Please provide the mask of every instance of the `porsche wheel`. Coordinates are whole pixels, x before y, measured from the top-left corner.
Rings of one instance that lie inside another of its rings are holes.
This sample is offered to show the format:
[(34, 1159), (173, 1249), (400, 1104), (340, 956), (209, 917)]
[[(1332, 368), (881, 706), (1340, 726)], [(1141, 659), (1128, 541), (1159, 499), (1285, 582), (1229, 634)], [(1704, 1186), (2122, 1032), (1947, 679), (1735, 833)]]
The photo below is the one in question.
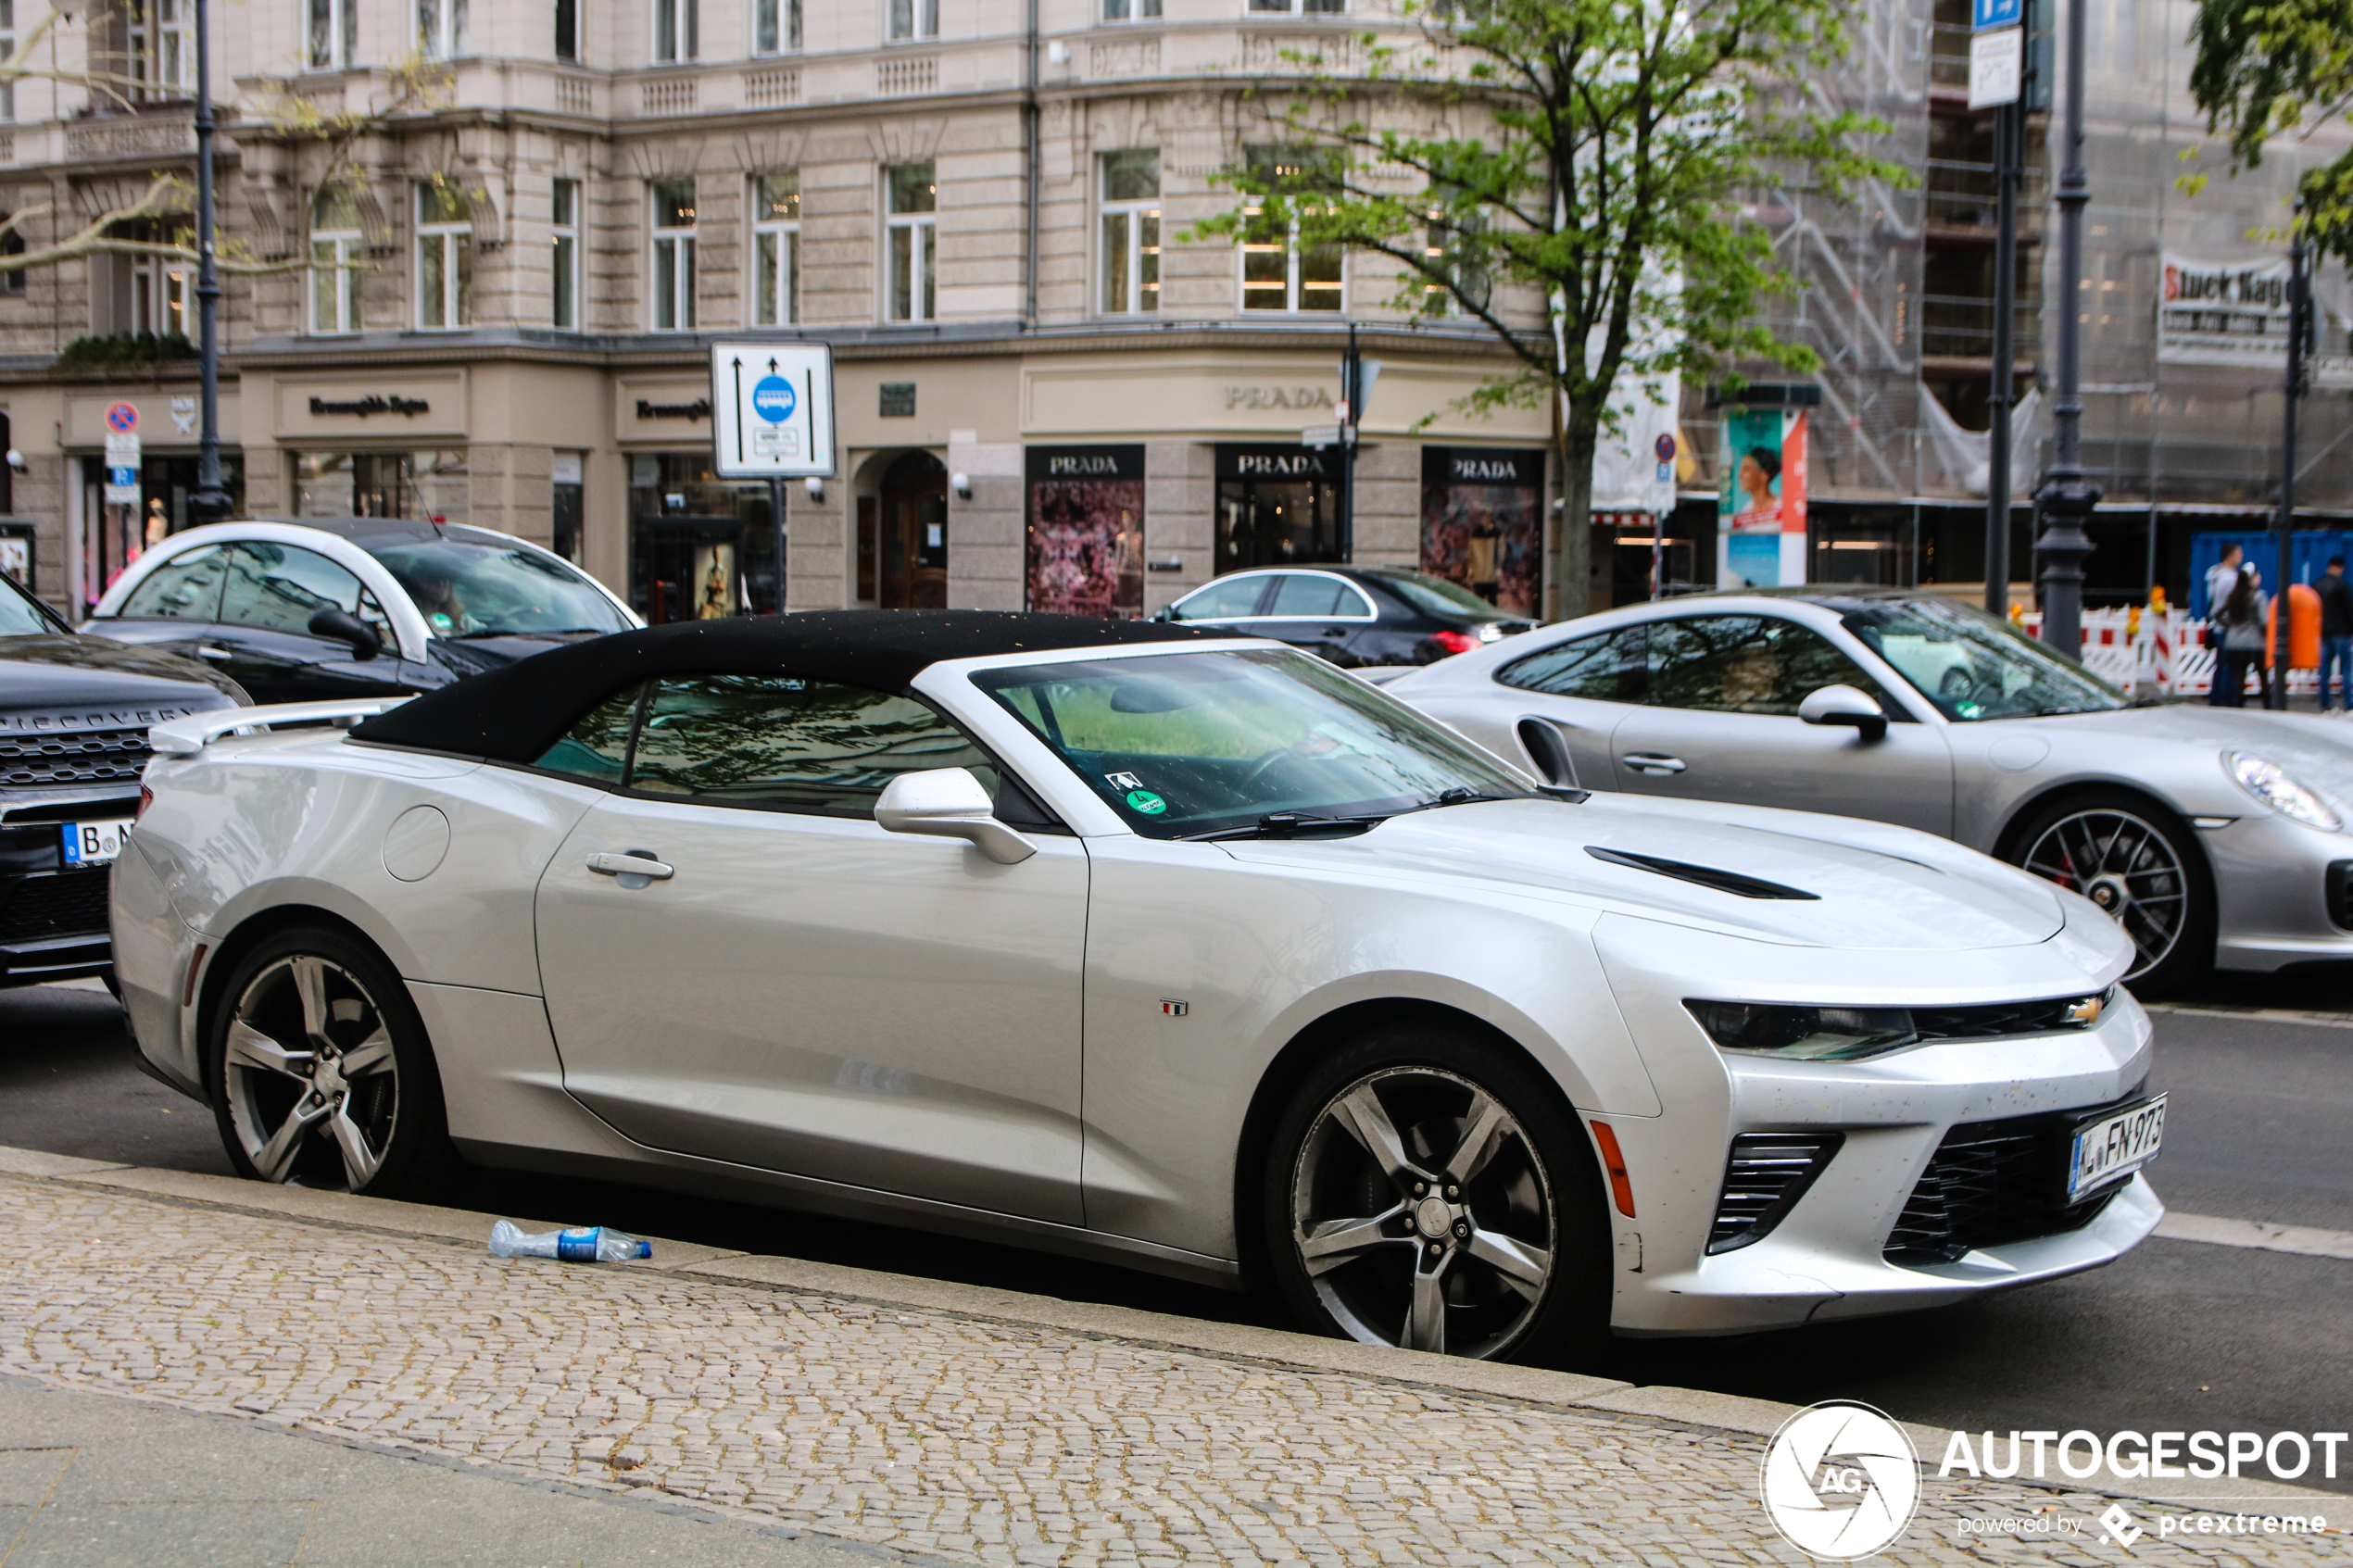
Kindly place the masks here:
[(207, 1034), (209, 1085), (223, 1141), (234, 1167), (248, 1178), (374, 1196), (420, 1197), (437, 1191), (457, 1168), (447, 1139), (439, 1084), (428, 1043), (404, 984), (377, 953), (338, 931), (298, 927), (271, 935), (245, 956), (223, 986)]
[(2106, 794), (2068, 797), (2043, 809), (2015, 835), (2012, 858), (2021, 868), (2088, 897), (2118, 922), (2135, 944), (2136, 957), (2124, 981), (2143, 998), (2164, 996), (2210, 966), (2215, 937), (2216, 908), (2210, 872), (2188, 829), (2172, 815), (2136, 797)]
[(1434, 1029), (1404, 1028), (1376, 1033), (1327, 1060), (1300, 1085), (1277, 1125), (1267, 1170), (1264, 1227), (1273, 1274), (1294, 1316), (1312, 1332), (1471, 1358), (1556, 1364), (1592, 1353), (1606, 1334), (1610, 1248), (1597, 1172), (1581, 1126), (1533, 1072), (1504, 1050)]

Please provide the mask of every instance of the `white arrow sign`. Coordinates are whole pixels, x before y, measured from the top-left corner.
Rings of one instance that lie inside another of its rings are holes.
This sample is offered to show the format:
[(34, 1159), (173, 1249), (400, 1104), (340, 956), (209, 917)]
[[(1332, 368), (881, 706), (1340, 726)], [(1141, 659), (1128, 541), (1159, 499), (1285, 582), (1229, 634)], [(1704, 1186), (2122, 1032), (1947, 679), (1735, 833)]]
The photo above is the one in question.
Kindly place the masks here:
[(715, 472), (724, 478), (831, 477), (836, 472), (832, 362), (829, 345), (814, 343), (715, 343), (711, 362)]

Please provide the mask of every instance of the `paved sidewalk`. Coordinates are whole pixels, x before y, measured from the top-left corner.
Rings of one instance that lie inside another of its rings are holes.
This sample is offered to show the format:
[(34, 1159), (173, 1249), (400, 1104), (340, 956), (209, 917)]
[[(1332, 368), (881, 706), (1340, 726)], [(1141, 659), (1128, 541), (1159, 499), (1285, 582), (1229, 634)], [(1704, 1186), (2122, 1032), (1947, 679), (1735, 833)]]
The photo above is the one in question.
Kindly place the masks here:
[[(0, 1285), (0, 1372), (454, 1461), (478, 1475), (665, 1499), (722, 1516), (966, 1563), (1101, 1565), (1677, 1562), (1800, 1563), (1755, 1502), (1755, 1477), (1773, 1408), (1603, 1383), (1095, 1308), (1065, 1312), (1129, 1330), (1038, 1321), (1061, 1305), (971, 1290), (963, 1311), (891, 1302), (922, 1297), (925, 1283), (833, 1270), (842, 1289), (811, 1288), (812, 1266), (658, 1247), (655, 1269), (493, 1260), (481, 1247), (488, 1218), (152, 1172), (110, 1172), (34, 1158), (68, 1179), (0, 1176), (0, 1225), (12, 1255)], [(1998, 1483), (1936, 1482), (1936, 1446), (1918, 1521), (1888, 1556), (1902, 1562), (2118, 1561), (2106, 1543), (1988, 1539), (1964, 1531), (1965, 1519), (2092, 1517), (2108, 1498)], [(2347, 1537), (2159, 1539), (2153, 1530), (2130, 1553), (2136, 1562), (2311, 1564), (2348, 1561)], [(539, 1561), (454, 1524), (428, 1499), (418, 1532), (387, 1526), (371, 1562)], [(195, 1561), (290, 1562), (283, 1547), (256, 1540), (249, 1554)], [(2305, 1492), (2275, 1509), (2308, 1514), (2345, 1500)]]

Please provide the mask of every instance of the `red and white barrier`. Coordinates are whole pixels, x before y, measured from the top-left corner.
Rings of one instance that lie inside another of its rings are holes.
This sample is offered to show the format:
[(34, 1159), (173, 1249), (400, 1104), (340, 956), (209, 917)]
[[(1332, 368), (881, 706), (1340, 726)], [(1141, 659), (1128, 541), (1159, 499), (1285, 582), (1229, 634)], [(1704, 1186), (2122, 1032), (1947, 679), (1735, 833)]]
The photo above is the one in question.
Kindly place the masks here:
[[(2087, 610), (2082, 613), (2082, 661), (2087, 668), (2130, 695), (2203, 696), (2209, 693), (2218, 661), (2216, 650), (2205, 645), (2208, 623), (2171, 607), (2159, 614), (2140, 608)], [(2290, 696), (2311, 696), (2317, 692), (2317, 671), (2290, 668), (2287, 687)], [(2022, 617), (2023, 630), (2040, 638), (2042, 616), (2031, 610)], [(2260, 695), (2259, 676), (2249, 671), (2248, 694)]]

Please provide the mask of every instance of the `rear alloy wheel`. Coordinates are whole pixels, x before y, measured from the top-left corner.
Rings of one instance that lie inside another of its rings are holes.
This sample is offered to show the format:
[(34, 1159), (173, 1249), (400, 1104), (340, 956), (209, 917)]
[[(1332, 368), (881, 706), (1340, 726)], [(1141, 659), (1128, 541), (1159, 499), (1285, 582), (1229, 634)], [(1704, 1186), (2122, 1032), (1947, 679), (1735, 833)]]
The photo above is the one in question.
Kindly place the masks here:
[(258, 1180), (378, 1196), (422, 1196), (453, 1172), (436, 1072), (405, 986), (377, 955), (337, 931), (305, 929), (277, 934), (246, 956), (229, 979), (208, 1034), (211, 1085), (223, 1140), (240, 1173)]
[(2215, 907), (2209, 873), (2187, 830), (2169, 815), (2136, 798), (2077, 797), (2045, 809), (2017, 837), (2018, 863), (2032, 873), (2085, 897), (2117, 921), (2136, 946), (2135, 959), (2125, 979), (2137, 995), (2152, 998), (2177, 987), (2209, 966), (2214, 941)]
[(1350, 1047), (1302, 1083), (1278, 1126), (1268, 1171), (1265, 1229), (1275, 1276), (1294, 1313), (1310, 1329), (1375, 1343), (1479, 1359), (1547, 1361), (1592, 1350), (1605, 1333), (1609, 1283), (1597, 1175), (1580, 1127), (1527, 1068), (1502, 1050), (1433, 1030), (1387, 1030)]

